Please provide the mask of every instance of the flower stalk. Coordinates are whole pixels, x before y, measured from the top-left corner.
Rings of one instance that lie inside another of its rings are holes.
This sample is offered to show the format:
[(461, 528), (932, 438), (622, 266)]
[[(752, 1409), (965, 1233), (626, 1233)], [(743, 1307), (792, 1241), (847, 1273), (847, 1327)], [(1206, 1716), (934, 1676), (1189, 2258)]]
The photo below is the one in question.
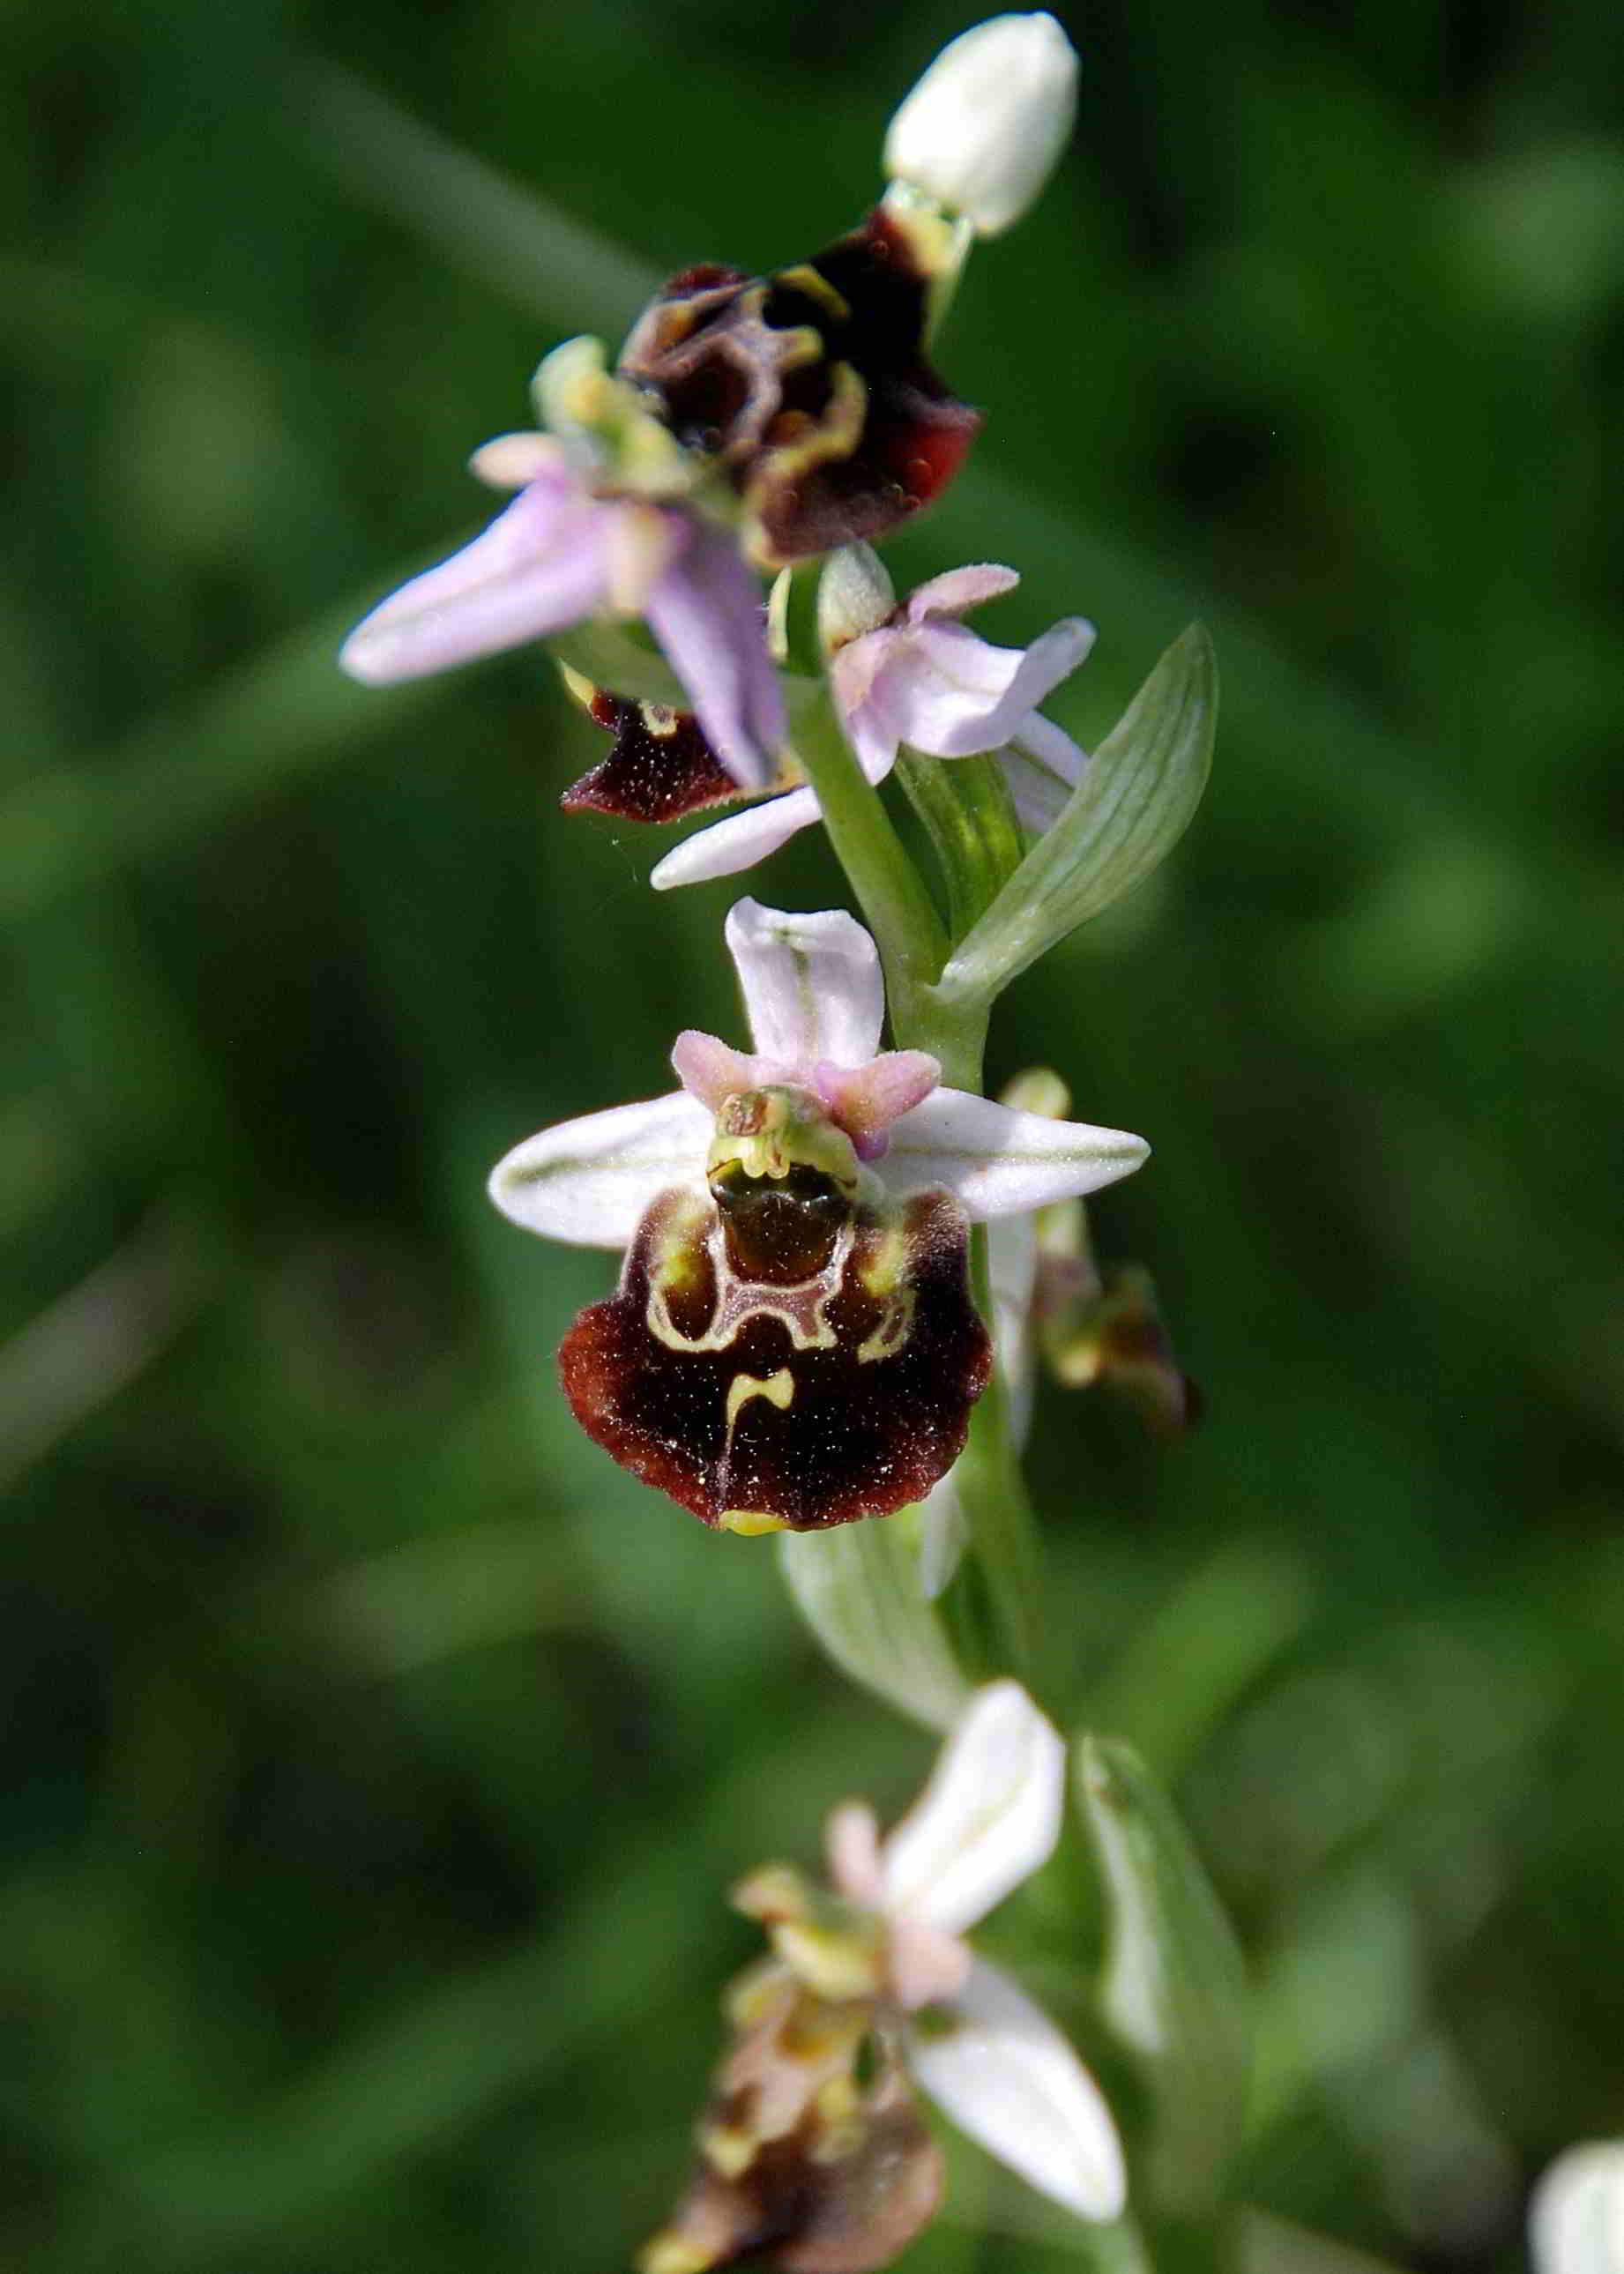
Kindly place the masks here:
[[(1246, 2053), (1244, 2007), (1227, 1930), (1170, 1814), (1132, 1757), (1054, 1728), (1041, 1540), (1020, 1469), (1038, 1352), (1073, 1382), (1116, 1376), (1180, 1427), (1193, 1408), (1142, 1273), (1107, 1285), (1087, 1261), (1081, 1197), (1138, 1168), (1148, 1148), (1131, 1133), (1074, 1121), (1057, 1075), (982, 1094), (989, 1018), (1010, 980), (1150, 873), (1191, 818), (1211, 756), (1216, 673), (1199, 626), (1176, 643), (1092, 758), (1041, 707), (1089, 654), (1094, 626), (1070, 614), (1021, 648), (992, 643), (960, 620), (1014, 590), (1014, 569), (982, 561), (933, 576), (901, 602), (874, 545), (951, 482), (981, 425), (927, 357), (970, 247), (1020, 217), (1059, 156), (1075, 102), (1076, 56), (1051, 16), (1002, 16), (953, 42), (896, 115), (883, 204), (818, 254), (758, 277), (710, 262), (680, 270), (645, 309), (613, 365), (596, 341), (555, 349), (534, 382), (539, 429), (485, 444), (472, 471), (513, 499), (474, 541), (380, 602), (344, 645), (344, 667), (372, 684), (418, 676), (539, 640), (613, 749), (560, 802), (650, 824), (734, 806), (666, 853), (650, 877), (658, 891), (748, 868), (819, 822), (868, 929), (841, 908), (800, 915), (741, 899), (726, 922), (748, 1043), (686, 1028), (670, 1052), (679, 1087), (544, 1129), (512, 1147), (490, 1179), (496, 1206), (534, 1234), (620, 1253), (618, 1285), (581, 1312), (559, 1349), (560, 1385), (583, 1430), (619, 1465), (721, 1534), (779, 1533), (783, 1571), (810, 1628), (837, 1664), (948, 1741), (920, 1803), (886, 1839), (861, 1803), (831, 1819), (827, 1890), (777, 1864), (747, 1879), (734, 1901), (764, 1930), (770, 1954), (738, 1983), (691, 2185), (642, 2262), (645, 2274), (696, 2274), (745, 2261), (798, 2274), (870, 2274), (932, 2216), (944, 2174), (917, 2092), (1086, 2230), (1095, 2266), (1143, 2274), (1180, 2220), (1220, 2224)], [(1073, 1874), (1059, 1909), (1106, 1915), (1110, 1935), (1094, 2010), (1153, 2105), (1147, 2142), (1127, 2141), (1071, 2039), (963, 1931), (1054, 1856)], [(893, 768), (936, 859), (932, 888), (879, 790)], [(1061, 1843), (1068, 1808), (1093, 1835), (1097, 1886)]]

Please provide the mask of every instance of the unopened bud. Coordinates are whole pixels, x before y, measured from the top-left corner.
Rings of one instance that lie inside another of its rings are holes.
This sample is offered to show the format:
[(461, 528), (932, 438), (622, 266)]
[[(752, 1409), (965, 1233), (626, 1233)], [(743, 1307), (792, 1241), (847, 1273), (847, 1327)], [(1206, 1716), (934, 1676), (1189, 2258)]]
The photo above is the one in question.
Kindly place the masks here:
[(938, 55), (897, 112), (885, 139), (884, 161), (887, 174), (966, 219), (981, 237), (998, 234), (1021, 217), (1039, 194), (1071, 131), (1076, 108), (1077, 56), (1059, 23), (1049, 13), (996, 16), (960, 35)]
[(883, 561), (869, 544), (860, 542), (844, 546), (829, 554), (823, 566), (817, 586), (817, 633), (823, 653), (828, 658), (856, 638), (884, 626), (897, 606), (894, 585)]
[(1056, 1071), (1045, 1067), (1032, 1067), (1014, 1076), (1001, 1093), (1001, 1103), (1011, 1111), (1034, 1113), (1054, 1120), (1064, 1120), (1070, 1117), (1071, 1101), (1069, 1088)]
[(1568, 2150), (1549, 2167), (1535, 2188), (1529, 2212), (1530, 2241), (1536, 2274), (1620, 2274), (1624, 2268), (1624, 2142), (1590, 2142)]
[(1100, 1383), (1122, 1397), (1154, 1435), (1179, 1436), (1199, 1419), (1204, 1406), (1198, 1386), (1181, 1369), (1162, 1315), (1150, 1275), (1136, 1264), (1109, 1268), (1101, 1291), (1043, 1321), (1044, 1353), (1056, 1377), (1069, 1388)]

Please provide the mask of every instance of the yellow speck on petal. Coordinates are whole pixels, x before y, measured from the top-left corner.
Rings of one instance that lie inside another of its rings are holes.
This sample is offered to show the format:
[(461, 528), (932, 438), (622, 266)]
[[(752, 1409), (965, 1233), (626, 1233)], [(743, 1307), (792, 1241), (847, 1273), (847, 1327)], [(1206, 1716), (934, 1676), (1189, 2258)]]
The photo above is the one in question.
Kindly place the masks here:
[(713, 2258), (701, 2254), (694, 2246), (675, 2236), (656, 2238), (639, 2255), (635, 2263), (639, 2274), (702, 2274), (715, 2263)]
[(788, 1528), (782, 1518), (769, 1512), (746, 1510), (730, 1510), (720, 1512), (717, 1519), (718, 1528), (745, 1537), (761, 1536)]
[(761, 2142), (748, 2132), (719, 2126), (702, 2128), (697, 2136), (697, 2145), (705, 2160), (726, 2180), (735, 2180), (748, 2169), (759, 2152)]
[(769, 1377), (756, 1377), (744, 1372), (735, 1376), (729, 1388), (726, 1412), (726, 1424), (730, 1434), (743, 1406), (754, 1398), (761, 1397), (779, 1411), (788, 1411), (793, 1400), (795, 1387), (793, 1375), (788, 1368), (779, 1368)]

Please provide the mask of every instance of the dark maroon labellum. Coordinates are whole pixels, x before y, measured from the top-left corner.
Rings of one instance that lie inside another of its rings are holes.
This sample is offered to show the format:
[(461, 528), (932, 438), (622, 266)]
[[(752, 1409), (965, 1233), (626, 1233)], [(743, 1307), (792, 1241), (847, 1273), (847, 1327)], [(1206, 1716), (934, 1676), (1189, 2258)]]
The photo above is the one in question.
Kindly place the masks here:
[(955, 399), (923, 353), (929, 284), (904, 226), (879, 207), (856, 230), (811, 260), (760, 280), (718, 266), (691, 268), (669, 282), (631, 332), (619, 365), (684, 444), (719, 461), (749, 510), (754, 541), (768, 561), (785, 564), (855, 540), (876, 538), (933, 499), (956, 472), (980, 425), (980, 414)]
[(643, 822), (668, 822), (740, 796), (739, 785), (718, 763), (692, 713), (632, 701), (598, 689), (586, 705), (591, 719), (615, 737), (610, 754), (568, 788), (560, 801), (565, 812), (593, 811)]
[(654, 1201), (628, 1254), (618, 1292), (582, 1313), (560, 1349), (560, 1379), (578, 1421), (619, 1463), (713, 1525), (738, 1531), (813, 1530), (891, 1512), (923, 1497), (956, 1459), (991, 1362), (987, 1333), (967, 1292), (967, 1222), (955, 1200), (937, 1190), (883, 1209), (834, 1201), (832, 1181), (812, 1176), (808, 1191), (763, 1180), (754, 1193), (730, 1186), (724, 1173), (707, 1193), (675, 1188)]

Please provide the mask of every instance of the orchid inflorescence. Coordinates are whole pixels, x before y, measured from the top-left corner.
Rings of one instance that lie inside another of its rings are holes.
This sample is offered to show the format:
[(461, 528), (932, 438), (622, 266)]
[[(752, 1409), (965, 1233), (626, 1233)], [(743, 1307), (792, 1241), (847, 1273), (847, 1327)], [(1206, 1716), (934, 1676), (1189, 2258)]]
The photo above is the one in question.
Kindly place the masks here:
[[(553, 350), (532, 382), (538, 427), (485, 444), (472, 471), (513, 497), (482, 535), (374, 606), (342, 651), (352, 676), (383, 684), (538, 643), (611, 745), (563, 797), (564, 809), (661, 825), (727, 806), (654, 865), (657, 889), (738, 873), (821, 821), (867, 919), (736, 903), (725, 930), (747, 1011), (748, 1045), (691, 1029), (674, 1038), (675, 1089), (545, 1128), (512, 1148), (490, 1178), (498, 1208), (543, 1237), (622, 1252), (619, 1287), (580, 1313), (558, 1356), (562, 1389), (579, 1424), (617, 1463), (722, 1533), (781, 1533), (795, 1598), (842, 1665), (951, 1736), (921, 1806), (882, 1844), (870, 1812), (848, 1806), (831, 1821), (829, 1893), (778, 1866), (747, 1879), (736, 1900), (767, 1929), (774, 1955), (741, 1984), (690, 2195), (644, 2259), (650, 2274), (693, 2274), (744, 2259), (801, 2274), (854, 2274), (885, 2263), (935, 2208), (942, 2162), (912, 2094), (917, 2082), (993, 2154), (1084, 2222), (1119, 2220), (1131, 2195), (1119, 2128), (1067, 2038), (1011, 1978), (958, 1937), (1056, 1851), (1071, 1789), (1065, 1743), (1015, 1680), (974, 1683), (1023, 1658), (1036, 1608), (1015, 1469), (1040, 1354), (1062, 1382), (1116, 1383), (1165, 1433), (1195, 1412), (1142, 1269), (1095, 1268), (1081, 1201), (1147, 1158), (1140, 1137), (1076, 1120), (1056, 1075), (1026, 1075), (996, 1103), (981, 1094), (981, 1044), (1002, 988), (1158, 863), (1194, 810), (1210, 753), (1214, 682), (1204, 634), (1186, 633), (1091, 757), (1043, 708), (1090, 652), (1094, 627), (1069, 615), (1025, 646), (993, 644), (961, 620), (1014, 591), (1015, 570), (983, 561), (935, 574), (901, 601), (876, 546), (954, 479), (982, 423), (936, 372), (931, 344), (974, 243), (1005, 230), (1036, 197), (1071, 125), (1077, 60), (1051, 17), (999, 17), (944, 50), (894, 119), (882, 203), (824, 251), (759, 277), (715, 262), (688, 267), (655, 294), (614, 361), (589, 339)], [(1098, 1833), (1122, 1936), (1154, 1934), (1138, 1880)], [(879, 794), (897, 775), (940, 869), (927, 885)]]

